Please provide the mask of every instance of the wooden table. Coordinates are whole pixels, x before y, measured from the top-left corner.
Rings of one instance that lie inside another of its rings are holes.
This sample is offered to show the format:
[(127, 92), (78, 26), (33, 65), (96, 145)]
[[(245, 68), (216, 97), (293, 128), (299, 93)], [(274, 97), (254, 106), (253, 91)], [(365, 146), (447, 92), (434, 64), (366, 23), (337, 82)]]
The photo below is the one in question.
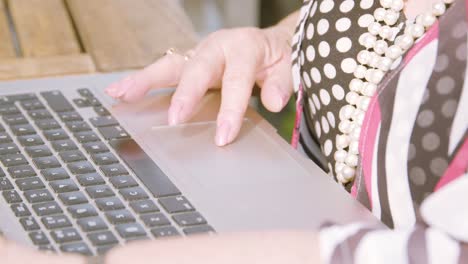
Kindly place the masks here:
[(0, 0), (0, 80), (100, 72), (118, 71), (141, 68), (158, 58), (170, 47), (176, 47), (182, 50), (192, 47), (196, 42), (197, 37), (185, 13), (174, 0)]

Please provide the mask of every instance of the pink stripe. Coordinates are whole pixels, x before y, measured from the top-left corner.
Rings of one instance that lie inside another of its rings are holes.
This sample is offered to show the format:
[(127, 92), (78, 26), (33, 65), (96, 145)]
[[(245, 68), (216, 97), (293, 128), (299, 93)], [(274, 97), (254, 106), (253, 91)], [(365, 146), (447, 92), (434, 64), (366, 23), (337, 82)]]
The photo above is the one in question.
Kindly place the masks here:
[(464, 174), (468, 167), (468, 139), (466, 139), (464, 143), (451, 163), (437, 184), (435, 188), (435, 191), (437, 191), (452, 181), (456, 179)]
[(296, 103), (296, 112), (294, 128), (292, 137), (291, 142), (292, 147), (296, 149), (297, 149), (300, 136), (300, 127), (303, 111), (303, 102), (302, 104), (303, 96), (303, 87), (301, 83), (298, 91), (298, 95)]
[(439, 36), (439, 21), (438, 21), (427, 31), (426, 36), (425, 36), (410, 49), (404, 59), (404, 63), (406, 64), (410, 62), (419, 52), (422, 49), (431, 42)]

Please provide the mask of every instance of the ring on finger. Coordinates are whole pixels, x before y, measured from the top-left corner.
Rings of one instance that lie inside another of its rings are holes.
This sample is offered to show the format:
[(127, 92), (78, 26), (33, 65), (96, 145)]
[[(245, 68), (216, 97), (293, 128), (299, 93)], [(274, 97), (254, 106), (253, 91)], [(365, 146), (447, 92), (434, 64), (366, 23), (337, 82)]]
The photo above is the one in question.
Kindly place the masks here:
[(168, 49), (167, 49), (165, 53), (164, 54), (165, 56), (170, 55), (178, 54), (178, 50), (176, 48), (172, 47)]
[(191, 50), (187, 51), (184, 55), (184, 57), (185, 61), (189, 61), (190, 59), (194, 57), (195, 53), (194, 50)]

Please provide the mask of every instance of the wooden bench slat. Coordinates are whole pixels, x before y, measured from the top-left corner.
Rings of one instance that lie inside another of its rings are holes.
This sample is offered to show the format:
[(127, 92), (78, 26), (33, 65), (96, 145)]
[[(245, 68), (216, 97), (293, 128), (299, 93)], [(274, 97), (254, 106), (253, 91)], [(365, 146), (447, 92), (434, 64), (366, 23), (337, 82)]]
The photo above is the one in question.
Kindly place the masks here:
[(76, 36), (67, 10), (62, 0), (8, 0), (9, 6), (22, 51), (23, 57), (41, 57), (63, 55), (76, 54), (80, 53), (80, 46)]
[(15, 57), (15, 52), (12, 40), (6, 13), (7, 12), (4, 0), (0, 0), (0, 59), (3, 58)]
[(75, 74), (86, 73), (91, 73), (95, 72), (95, 67), (91, 57), (86, 54), (79, 54), (75, 55), (71, 55), (37, 58), (24, 58), (4, 59), (0, 60), (0, 80), (28, 78), (50, 76)]
[(110, 71), (144, 67), (160, 56), (170, 47), (176, 47), (182, 50), (192, 47), (196, 42), (196, 36), (187, 17), (174, 0), (139, 0), (135, 1), (123, 0), (66, 0), (80, 36), (86, 51), (93, 56), (97, 68), (102, 71)]

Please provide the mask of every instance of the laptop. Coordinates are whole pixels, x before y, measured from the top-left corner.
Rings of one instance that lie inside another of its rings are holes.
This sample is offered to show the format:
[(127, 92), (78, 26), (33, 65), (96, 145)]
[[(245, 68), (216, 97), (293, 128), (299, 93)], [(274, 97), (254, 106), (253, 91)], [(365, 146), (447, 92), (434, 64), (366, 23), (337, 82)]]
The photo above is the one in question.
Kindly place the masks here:
[(215, 121), (220, 100), (217, 92), (206, 95), (192, 120), (186, 124), (173, 127), (167, 126), (167, 115), (172, 89), (155, 90), (140, 102), (133, 104), (119, 103), (104, 94), (104, 87), (129, 73), (112, 73), (44, 79), (0, 82), (0, 229), (7, 238), (28, 246), (59, 253), (72, 252), (87, 255), (101, 254), (115, 246), (142, 239), (161, 239), (165, 237), (268, 230), (306, 230), (315, 229), (325, 222), (378, 221), (313, 162), (304, 158), (279, 136), (274, 128), (252, 109), (248, 109), (239, 138), (232, 144), (223, 148), (216, 147), (213, 141), (216, 126)]

